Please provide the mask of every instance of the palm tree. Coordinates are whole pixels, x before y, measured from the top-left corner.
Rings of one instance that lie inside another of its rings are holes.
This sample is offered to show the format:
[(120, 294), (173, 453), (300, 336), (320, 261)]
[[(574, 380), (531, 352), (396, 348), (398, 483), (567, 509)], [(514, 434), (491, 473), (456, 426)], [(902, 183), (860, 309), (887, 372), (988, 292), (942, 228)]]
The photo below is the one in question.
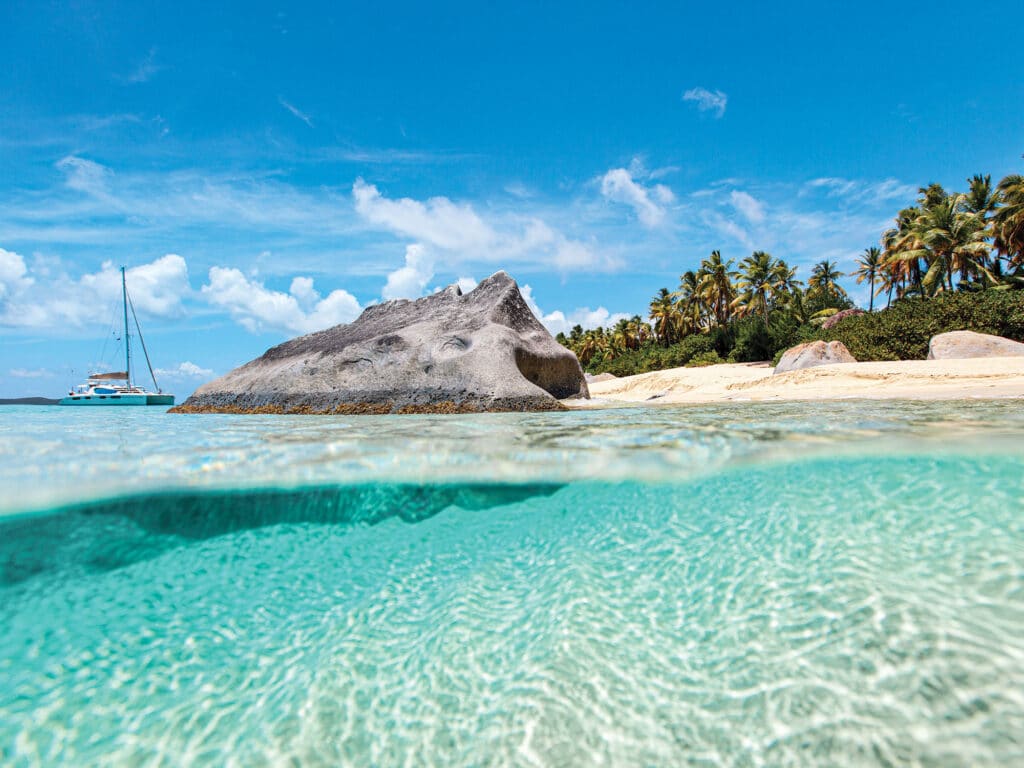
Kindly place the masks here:
[(587, 330), (583, 335), (576, 350), (577, 355), (582, 365), (586, 366), (600, 350), (598, 342), (599, 338), (598, 331), (603, 337), (603, 329)]
[(924, 295), (921, 279), (920, 259), (921, 247), (915, 224), (921, 213), (916, 205), (900, 211), (896, 218), (896, 226), (883, 233), (882, 240), (884, 260), (891, 271), (893, 279), (889, 286), (890, 296), (894, 287), (898, 298), (905, 296), (910, 290), (912, 284), (919, 295)]
[(987, 220), (999, 205), (1000, 196), (998, 191), (992, 187), (990, 175), (984, 175), (976, 174), (968, 180), (969, 190), (965, 196), (965, 206), (966, 210)]
[(921, 283), (933, 293), (945, 289), (954, 290), (953, 275), (959, 273), (960, 282), (985, 271), (985, 263), (989, 247), (985, 240), (984, 220), (967, 209), (967, 197), (962, 194), (951, 194), (939, 199), (933, 199), (921, 209), (921, 213), (914, 225), (920, 245), (919, 254), (929, 267)]
[(680, 329), (683, 335), (696, 332), (702, 328), (705, 312), (704, 301), (700, 291), (699, 276), (691, 270), (681, 274), (679, 289), (673, 295), (677, 300), (676, 304), (680, 318)]
[(919, 196), (918, 200), (919, 204), (922, 208), (929, 208), (941, 202), (949, 196), (941, 185), (937, 183), (933, 183), (925, 187), (919, 188)]
[(808, 284), (810, 291), (821, 294), (829, 298), (834, 297), (839, 298), (846, 297), (846, 291), (837, 283), (838, 279), (846, 274), (838, 271), (836, 263), (826, 259), (814, 265)]
[(796, 278), (796, 274), (798, 267), (789, 268), (787, 263), (783, 260), (779, 258), (778, 263), (782, 280), (782, 287), (787, 292), (794, 292), (801, 289), (803, 286), (802, 282)]
[(640, 315), (635, 315), (628, 321), (628, 330), (630, 338), (631, 349), (638, 349), (650, 339), (651, 333), (650, 327), (643, 319)]
[(616, 352), (622, 352), (631, 349), (632, 341), (632, 337), (628, 319), (622, 317), (611, 330), (610, 335), (610, 346)]
[(740, 264), (739, 280), (737, 284), (738, 294), (732, 304), (740, 317), (759, 313), (767, 326), (769, 312), (791, 278), (791, 271), (783, 262), (773, 259), (767, 252), (755, 251), (752, 255), (744, 259)]
[(893, 293), (899, 283), (900, 275), (899, 268), (897, 264), (886, 259), (883, 252), (879, 270), (880, 283), (878, 293), (886, 292), (887, 298), (886, 309), (891, 306)]
[(862, 255), (857, 261), (858, 266), (857, 275), (857, 283), (859, 284), (867, 280), (870, 287), (869, 312), (873, 312), (873, 300), (875, 296), (875, 281), (880, 271), (882, 260), (882, 251), (877, 247), (873, 246), (866, 249)]
[(698, 289), (701, 296), (714, 318), (717, 325), (722, 326), (728, 322), (730, 311), (730, 306), (735, 297), (735, 288), (733, 283), (736, 273), (730, 269), (734, 261), (730, 260), (723, 262), (720, 251), (716, 250), (711, 253), (710, 257), (702, 261), (698, 275)]
[(995, 212), (992, 221), (995, 247), (1000, 254), (1004, 255), (1011, 266), (1024, 266), (1024, 175), (1012, 174), (1002, 179), (997, 187), (1001, 200), (1001, 205)]
[(654, 334), (664, 346), (668, 346), (675, 340), (676, 330), (679, 324), (679, 315), (674, 296), (665, 288), (661, 288), (659, 292), (650, 303), (650, 318), (654, 323)]

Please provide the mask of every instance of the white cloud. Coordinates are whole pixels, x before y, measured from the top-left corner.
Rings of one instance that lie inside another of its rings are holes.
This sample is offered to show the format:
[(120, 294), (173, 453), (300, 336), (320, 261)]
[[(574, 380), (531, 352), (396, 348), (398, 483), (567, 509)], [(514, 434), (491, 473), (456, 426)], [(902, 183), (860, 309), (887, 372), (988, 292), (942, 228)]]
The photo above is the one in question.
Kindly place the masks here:
[(648, 173), (648, 179), (659, 179), (677, 173), (682, 169), (678, 166), (671, 165), (658, 168), (656, 168)]
[(295, 117), (305, 123), (308, 127), (313, 128), (314, 126), (310, 117), (282, 97), (279, 97), (279, 104)]
[[(43, 260), (36, 270), (29, 270), (20, 254), (0, 249), (0, 326), (28, 328), (64, 332), (70, 327), (109, 325), (113, 307), (120, 313), (121, 282), (120, 271), (110, 262), (105, 262), (99, 271), (72, 278), (62, 271), (54, 272), (51, 264)], [(347, 291), (337, 289), (324, 298), (317, 292), (311, 277), (298, 276), (293, 279), (288, 293), (267, 289), (262, 283), (248, 279), (237, 268), (212, 267), (208, 284), (202, 287), (200, 296), (212, 306), (224, 310), (250, 332), (266, 329), (292, 333), (304, 333), (351, 321), (362, 311), (359, 302)], [(139, 315), (175, 317), (185, 314), (184, 299), (193, 295), (188, 279), (186, 262), (180, 255), (169, 254), (149, 263), (128, 268), (126, 276), (131, 301)], [(192, 364), (176, 369), (176, 375), (184, 375)]]
[(586, 269), (593, 266), (600, 266), (606, 269), (613, 269), (619, 266), (618, 260), (609, 257), (599, 260), (592, 249), (581, 242), (559, 238), (555, 247), (551, 263), (559, 270), (565, 272), (577, 269)]
[[(190, 290), (185, 259), (176, 254), (168, 254), (150, 263), (127, 269), (125, 278), (132, 303), (137, 311), (162, 317), (176, 316), (182, 314), (182, 299)], [(121, 296), (121, 272), (111, 261), (103, 262), (100, 272), (84, 275), (79, 284), (105, 301)]]
[(662, 184), (656, 184), (651, 188), (654, 196), (660, 203), (667, 204), (673, 202), (675, 197), (670, 188)]
[(222, 231), (246, 232), (248, 237), (255, 231), (301, 236), (306, 241), (318, 235), (335, 241), (338, 235), (349, 235), (354, 218), (348, 211), (348, 197), (328, 188), (304, 189), (282, 182), (275, 172), (249, 173), (210, 173), (188, 169), (165, 172), (132, 171), (115, 173), (111, 168), (72, 153), (54, 164), (63, 175), (62, 190), (51, 190), (47, 197), (25, 196), (0, 210), (0, 239), (16, 238), (41, 242), (108, 242), (129, 232), (134, 239), (145, 233), (187, 230), (203, 225)]
[(478, 281), (470, 276), (466, 276), (457, 278), (457, 284), (462, 292), (464, 294), (469, 293), (477, 287)]
[(601, 179), (601, 193), (608, 200), (628, 205), (633, 208), (641, 222), (646, 226), (651, 227), (658, 225), (664, 220), (666, 213), (664, 206), (674, 201), (675, 197), (671, 190), (663, 184), (656, 184), (650, 187), (643, 186), (637, 179), (652, 177), (643, 167), (642, 161), (635, 157), (629, 169), (619, 168), (608, 170)]
[(520, 292), (524, 300), (535, 316), (540, 320), (543, 316), (543, 312), (537, 304), (532, 294), (532, 287), (528, 284), (520, 285)]
[(362, 309), (353, 295), (341, 289), (333, 291), (325, 298), (320, 299), (309, 278), (298, 278), (292, 281), (292, 292), (286, 293), (269, 289), (256, 280), (250, 280), (239, 270), (234, 268), (214, 267), (209, 270), (209, 282), (201, 288), (202, 295), (213, 305), (226, 311), (247, 330), (255, 332), (272, 330), (295, 333), (308, 333), (351, 321), (358, 317)]
[[(655, 227), (665, 219), (666, 209), (657, 203), (667, 204), (673, 200), (674, 196), (670, 189), (664, 185), (658, 184), (649, 189), (635, 181), (629, 170), (621, 167), (607, 171), (602, 178), (600, 187), (602, 195), (610, 201), (628, 205), (633, 208), (641, 222), (648, 227)], [(659, 201), (653, 200), (652, 196)]]
[(765, 221), (765, 215), (763, 205), (756, 199), (746, 192), (733, 190), (730, 194), (730, 199), (732, 206), (750, 222), (754, 224), (759, 224)]
[(528, 199), (534, 196), (534, 192), (524, 184), (520, 182), (511, 182), (504, 187), (505, 192), (514, 197), (524, 200)]
[[(899, 204), (862, 193), (875, 185), (886, 191), (892, 185), (880, 182), (844, 187), (845, 180), (815, 180), (795, 185), (746, 183), (749, 193), (730, 189), (737, 180), (731, 180), (727, 185), (716, 185), (689, 196), (685, 209), (691, 221), (697, 221), (691, 246), (698, 252), (719, 248), (727, 258), (741, 259), (754, 250), (765, 250), (799, 268), (798, 278), (807, 280), (812, 264), (825, 258), (838, 262), (841, 271), (852, 272), (855, 258), (867, 247), (878, 243), (880, 235), (890, 224)], [(825, 190), (826, 194), (811, 201), (810, 195), (817, 190)], [(849, 279), (845, 282), (850, 290), (857, 291)]]
[(582, 326), (585, 330), (605, 326), (613, 325), (621, 319), (631, 317), (625, 313), (612, 313), (602, 306), (592, 311), (589, 307), (577, 308), (567, 313), (558, 310), (548, 313), (543, 312), (534, 299), (531, 285), (523, 285), (519, 288), (525, 301), (534, 314), (548, 330), (551, 334), (564, 333), (569, 333), (572, 327), (578, 324)]
[(429, 198), (425, 203), (409, 198), (393, 200), (384, 197), (375, 185), (367, 184), (361, 177), (352, 185), (356, 211), (368, 221), (385, 229), (446, 250), (457, 251), (482, 251), (491, 247), (497, 239), (497, 233), (479, 217), (470, 205), (458, 205), (444, 197)]
[(176, 367), (166, 369), (158, 368), (154, 370), (154, 374), (162, 378), (175, 379), (198, 378), (208, 378), (214, 376), (214, 370), (201, 367), (189, 361), (180, 362)]
[(743, 249), (750, 251), (757, 249), (763, 250), (769, 246), (754, 239), (751, 233), (735, 222), (733, 218), (724, 216), (716, 210), (710, 209), (704, 209), (699, 213), (704, 224), (710, 227), (717, 237), (723, 236), (736, 243), (740, 244)]
[(22, 256), (17, 253), (0, 248), (0, 316), (2, 316), (6, 303), (14, 297), (23, 293), (31, 287), (34, 281), (28, 274), (27, 267)]
[(696, 87), (686, 91), (683, 95), (683, 100), (695, 102), (697, 107), (701, 111), (714, 111), (716, 117), (720, 118), (724, 115), (726, 108), (728, 99), (727, 94), (719, 90), (711, 91), (702, 87)]
[(148, 81), (164, 67), (155, 63), (156, 53), (156, 49), (152, 48), (148, 53), (144, 60), (139, 63), (128, 75), (120, 78), (123, 82), (134, 84), (144, 83)]
[(100, 164), (85, 158), (69, 155), (57, 162), (56, 167), (65, 172), (66, 176), (65, 182), (68, 188), (94, 196), (107, 196), (107, 182), (113, 174), (111, 170)]
[[(496, 263), (510, 268), (520, 263), (565, 271), (576, 268), (612, 270), (621, 266), (620, 261), (583, 242), (569, 238), (536, 216), (496, 215), (493, 224), (484, 220), (469, 204), (458, 204), (445, 197), (433, 197), (423, 202), (409, 198), (391, 199), (384, 197), (376, 186), (357, 178), (352, 190), (356, 212), (368, 222), (394, 234), (412, 239), (436, 258), (443, 257), (447, 268), (457, 268), (465, 264)], [(398, 270), (407, 279), (429, 272), (422, 265), (410, 268), (408, 262)]]
[(27, 379), (46, 378), (52, 378), (54, 373), (46, 369), (34, 369), (14, 368), (9, 370), (9, 376), (15, 378)]
[(600, 327), (607, 327), (614, 326), (619, 320), (632, 316), (627, 313), (611, 313), (603, 306), (593, 310), (587, 307), (578, 308), (567, 313), (557, 310), (546, 315), (540, 320), (552, 334), (563, 333), (568, 334), (575, 325), (579, 325), (585, 330)]
[(301, 307), (307, 308), (315, 304), (319, 299), (319, 293), (315, 290), (313, 278), (302, 276), (296, 276), (292, 281), (288, 292), (295, 297)]
[[(120, 303), (121, 289), (120, 271), (110, 262), (104, 262), (99, 272), (88, 273), (75, 280), (62, 271), (57, 272), (49, 262), (41, 259), (34, 275), (27, 267), (23, 258), (18, 254), (0, 249), (0, 326), (58, 330), (64, 328), (103, 325), (110, 323), (109, 308)], [(185, 259), (175, 254), (169, 254), (149, 263), (129, 268), (126, 276), (133, 305), (140, 314), (164, 317), (179, 316), (183, 311), (182, 301), (190, 292)]]
[(406, 246), (405, 265), (389, 274), (385, 285), (382, 291), (383, 298), (388, 300), (400, 298), (413, 299), (422, 295), (427, 285), (434, 275), (434, 261), (425, 247), (417, 243)]
[(853, 180), (837, 177), (820, 177), (807, 182), (800, 194), (804, 195), (816, 190), (824, 190), (827, 197), (840, 198), (854, 202), (883, 202), (891, 200), (902, 200), (908, 203), (913, 200), (918, 191), (917, 187), (905, 184), (893, 178), (877, 181)]

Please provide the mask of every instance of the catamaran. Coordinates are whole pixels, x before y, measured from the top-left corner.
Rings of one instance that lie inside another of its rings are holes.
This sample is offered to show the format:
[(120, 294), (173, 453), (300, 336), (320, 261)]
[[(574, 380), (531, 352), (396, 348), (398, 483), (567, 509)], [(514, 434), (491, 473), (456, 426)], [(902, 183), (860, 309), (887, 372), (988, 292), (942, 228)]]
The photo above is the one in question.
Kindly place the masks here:
[[(106, 405), (110, 406), (124, 405), (174, 405), (174, 395), (162, 392), (157, 383), (134, 308), (127, 291), (125, 269), (121, 267), (124, 326), (125, 356), (125, 370), (121, 371), (90, 374), (86, 383), (75, 386), (59, 401), (59, 405), (86, 406)], [(154, 393), (132, 383), (131, 375), (131, 345), (128, 316), (130, 308), (150, 375), (153, 379)]]

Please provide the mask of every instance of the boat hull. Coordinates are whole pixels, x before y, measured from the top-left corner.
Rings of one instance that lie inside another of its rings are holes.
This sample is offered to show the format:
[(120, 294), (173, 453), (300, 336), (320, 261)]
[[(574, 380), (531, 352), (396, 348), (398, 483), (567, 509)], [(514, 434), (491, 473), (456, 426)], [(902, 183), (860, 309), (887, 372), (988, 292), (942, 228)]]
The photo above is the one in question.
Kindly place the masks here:
[(174, 404), (174, 396), (159, 394), (141, 394), (79, 395), (73, 395), (62, 398), (57, 404), (67, 406), (131, 406), (164, 405), (169, 406)]

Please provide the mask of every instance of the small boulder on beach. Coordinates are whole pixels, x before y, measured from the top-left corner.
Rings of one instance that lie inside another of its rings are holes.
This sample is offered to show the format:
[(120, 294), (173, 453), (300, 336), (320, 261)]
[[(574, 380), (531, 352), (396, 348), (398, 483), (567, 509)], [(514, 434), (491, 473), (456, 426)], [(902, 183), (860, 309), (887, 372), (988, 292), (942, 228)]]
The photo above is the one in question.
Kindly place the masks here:
[(299, 337), (269, 349), (264, 355), (197, 389), (175, 412), (384, 414), (389, 413), (441, 413), (491, 411), (537, 411), (561, 409), (559, 399), (590, 396), (577, 356), (557, 343), (528, 307), (515, 281), (503, 270), (484, 280), (466, 295), (456, 285), (415, 301), (396, 300), (368, 307), (356, 321)]
[(1024, 344), (999, 336), (968, 331), (954, 331), (936, 335), (930, 340), (927, 359), (934, 360), (960, 359), (994, 357), (1017, 357), (1024, 356)]
[(844, 345), (838, 341), (825, 342), (819, 340), (798, 345), (787, 350), (782, 356), (774, 371), (777, 374), (819, 366), (826, 365), (858, 362)]

